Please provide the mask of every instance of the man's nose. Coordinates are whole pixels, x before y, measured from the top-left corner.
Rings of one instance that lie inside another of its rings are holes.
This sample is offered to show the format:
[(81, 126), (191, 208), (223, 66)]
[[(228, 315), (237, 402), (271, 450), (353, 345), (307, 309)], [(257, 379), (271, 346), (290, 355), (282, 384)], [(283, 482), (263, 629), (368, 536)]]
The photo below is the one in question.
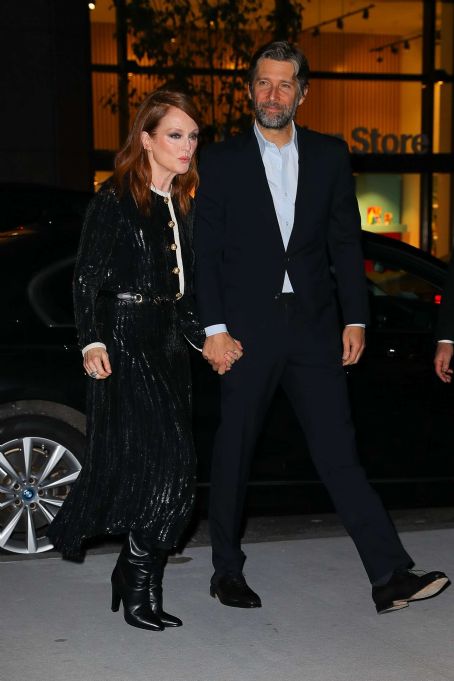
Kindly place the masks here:
[(271, 87), (270, 96), (270, 100), (274, 100), (279, 99), (279, 88), (277, 85)]

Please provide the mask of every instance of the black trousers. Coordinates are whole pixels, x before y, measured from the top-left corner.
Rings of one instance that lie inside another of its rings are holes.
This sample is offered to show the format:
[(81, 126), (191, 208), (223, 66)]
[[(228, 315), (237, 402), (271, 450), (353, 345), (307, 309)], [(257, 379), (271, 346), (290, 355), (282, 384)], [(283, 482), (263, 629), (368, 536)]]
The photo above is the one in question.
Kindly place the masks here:
[(244, 345), (244, 355), (221, 380), (221, 421), (215, 440), (212, 464), (210, 503), (210, 525), (215, 575), (241, 571), (245, 560), (240, 543), (240, 529), (252, 453), (272, 396), (278, 384), (282, 385), (304, 430), (313, 461), (343, 523), (354, 541), (371, 583), (399, 568), (411, 567), (414, 563), (404, 549), (388, 514), (366, 478), (365, 472), (358, 460), (344, 370), (341, 363), (341, 347), (335, 309), (328, 309), (315, 321), (306, 321), (295, 294), (283, 294), (276, 299), (272, 315), (252, 332), (239, 339)]

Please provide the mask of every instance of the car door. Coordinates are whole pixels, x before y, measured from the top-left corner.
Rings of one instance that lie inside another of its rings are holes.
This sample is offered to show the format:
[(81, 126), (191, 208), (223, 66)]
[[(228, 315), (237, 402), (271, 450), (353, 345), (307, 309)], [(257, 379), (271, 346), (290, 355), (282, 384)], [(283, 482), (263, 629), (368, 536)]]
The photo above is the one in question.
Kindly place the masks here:
[(370, 479), (394, 485), (391, 504), (397, 502), (400, 495), (408, 495), (410, 485), (418, 484), (419, 503), (433, 503), (433, 495), (447, 493), (450, 484), (447, 478), (454, 475), (453, 452), (454, 446), (454, 431), (451, 424), (454, 411), (454, 393), (452, 387), (444, 384), (436, 377), (433, 368), (433, 359), (435, 347), (434, 331), (439, 303), (441, 299), (444, 270), (425, 259), (390, 246), (386, 248), (369, 248), (366, 261), (371, 317), (367, 333), (367, 347), (362, 361), (348, 372), (359, 451)]

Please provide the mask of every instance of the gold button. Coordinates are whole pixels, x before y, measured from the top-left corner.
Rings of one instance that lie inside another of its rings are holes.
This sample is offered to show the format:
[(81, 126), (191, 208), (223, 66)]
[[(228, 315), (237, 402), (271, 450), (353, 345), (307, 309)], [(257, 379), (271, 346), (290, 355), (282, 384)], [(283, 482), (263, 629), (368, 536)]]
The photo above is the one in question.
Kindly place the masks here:
[(182, 298), (183, 296), (184, 295), (180, 292), (178, 292), (177, 294), (176, 292), (175, 298), (178, 300)]
[(180, 271), (179, 267), (175, 267), (172, 269), (172, 273), (177, 274), (181, 273), (180, 272)]
[(172, 251), (176, 251), (177, 249), (177, 245), (174, 243), (172, 243), (170, 247), (170, 248)]
[(169, 203), (169, 199), (168, 197), (164, 197), (164, 203), (167, 204)]
[(170, 220), (168, 223), (168, 225), (170, 228), (174, 228), (175, 224), (174, 221)]

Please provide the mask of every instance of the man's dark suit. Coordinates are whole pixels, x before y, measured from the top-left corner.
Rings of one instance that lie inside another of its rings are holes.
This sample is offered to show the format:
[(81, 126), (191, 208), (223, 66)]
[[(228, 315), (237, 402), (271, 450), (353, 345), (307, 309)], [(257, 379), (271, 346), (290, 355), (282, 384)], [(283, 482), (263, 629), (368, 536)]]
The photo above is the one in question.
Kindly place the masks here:
[[(221, 421), (213, 452), (210, 516), (215, 574), (241, 572), (244, 560), (239, 536), (250, 458), (269, 402), (278, 383), (282, 384), (303, 427), (316, 467), (357, 547), (372, 582), (400, 567), (408, 567), (412, 564), (376, 494), (371, 489), (357, 460), (341, 353), (340, 328), (336, 291), (344, 324), (367, 322), (367, 297), (360, 242), (360, 224), (346, 144), (335, 138), (297, 127), (299, 171), (294, 224), (287, 250), (285, 250), (256, 137), (253, 131), (207, 148), (200, 162), (201, 183), (196, 199), (195, 249), (196, 253), (196, 293), (203, 326), (225, 323), (230, 334), (242, 342), (245, 354), (221, 380)], [(296, 295), (281, 295), (286, 270)]]
[(440, 306), (437, 325), (435, 335), (437, 340), (450, 340), (454, 341), (454, 257), (451, 258), (444, 286), (442, 301)]

